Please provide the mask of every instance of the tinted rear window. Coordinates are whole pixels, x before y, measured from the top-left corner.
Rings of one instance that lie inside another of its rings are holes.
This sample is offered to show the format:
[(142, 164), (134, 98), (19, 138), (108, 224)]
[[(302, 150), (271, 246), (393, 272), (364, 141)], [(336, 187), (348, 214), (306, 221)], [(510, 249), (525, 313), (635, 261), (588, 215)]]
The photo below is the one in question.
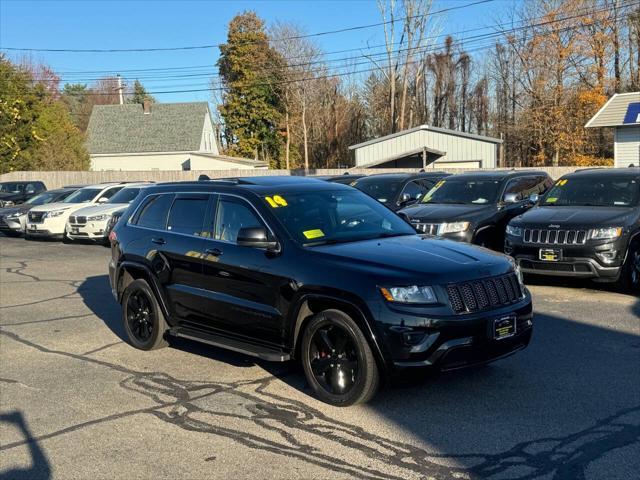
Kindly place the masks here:
[(173, 232), (200, 236), (202, 235), (204, 219), (208, 201), (207, 197), (201, 198), (180, 198), (176, 199), (171, 208), (167, 225), (167, 229)]
[(167, 217), (169, 209), (173, 200), (173, 195), (157, 195), (147, 200), (138, 217), (136, 224), (142, 227), (157, 229), (165, 229), (166, 227)]

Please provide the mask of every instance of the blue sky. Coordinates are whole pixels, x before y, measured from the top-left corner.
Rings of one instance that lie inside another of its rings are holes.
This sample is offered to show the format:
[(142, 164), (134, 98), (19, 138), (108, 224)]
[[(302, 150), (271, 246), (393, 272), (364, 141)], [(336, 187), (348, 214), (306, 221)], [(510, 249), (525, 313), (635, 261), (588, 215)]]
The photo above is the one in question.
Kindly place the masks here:
[[(67, 49), (150, 48), (216, 44), (225, 42), (227, 24), (234, 15), (244, 10), (254, 10), (269, 23), (276, 21), (292, 21), (310, 33), (381, 22), (375, 0), (286, 1), (282, 0), (246, 1), (42, 1), (0, 0), (0, 47)], [(33, 60), (45, 63), (61, 74), (63, 81), (87, 81), (105, 74), (122, 72), (123, 77), (131, 83), (138, 76), (149, 91), (200, 89), (208, 87), (207, 74), (215, 75), (218, 48), (157, 52), (84, 53), (43, 52), (29, 54)], [(512, 8), (518, 0), (495, 0), (490, 3), (456, 10), (438, 16), (439, 33), (450, 33), (491, 26), (495, 20)], [(327, 52), (378, 45), (383, 41), (382, 26), (337, 34), (315, 37), (316, 42)], [(212, 92), (191, 92), (155, 95), (162, 102), (212, 100)], [(166, 78), (176, 72), (127, 73), (131, 69), (170, 68), (186, 66), (200, 66), (177, 74), (194, 74), (190, 77)], [(434, 0), (433, 10), (468, 4), (475, 0)], [(341, 58), (360, 54), (356, 51), (334, 55), (328, 58)], [(9, 57), (15, 59), (25, 54), (10, 52)], [(83, 73), (96, 70), (102, 73)]]

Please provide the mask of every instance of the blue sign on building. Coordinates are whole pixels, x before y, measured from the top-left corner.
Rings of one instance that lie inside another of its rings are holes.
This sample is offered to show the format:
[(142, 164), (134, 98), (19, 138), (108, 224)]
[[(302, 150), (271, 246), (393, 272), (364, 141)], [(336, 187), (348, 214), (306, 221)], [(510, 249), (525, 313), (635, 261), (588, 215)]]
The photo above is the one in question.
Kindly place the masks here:
[(626, 113), (622, 124), (633, 124), (640, 123), (640, 102), (635, 103), (631, 103), (628, 105)]

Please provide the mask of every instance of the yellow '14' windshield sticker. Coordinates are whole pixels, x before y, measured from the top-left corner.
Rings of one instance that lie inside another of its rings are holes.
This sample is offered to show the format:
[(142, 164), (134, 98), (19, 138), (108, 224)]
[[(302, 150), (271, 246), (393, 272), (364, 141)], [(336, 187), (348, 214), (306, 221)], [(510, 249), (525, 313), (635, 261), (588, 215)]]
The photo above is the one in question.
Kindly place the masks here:
[(555, 203), (558, 199), (555, 197), (551, 197), (546, 199), (545, 203)]
[(287, 201), (280, 195), (275, 195), (271, 196), (264, 197), (267, 202), (272, 208), (285, 207), (288, 205)]
[(320, 229), (315, 229), (311, 230), (303, 231), (303, 235), (308, 239), (312, 239), (324, 237), (325, 236), (322, 230)]
[(568, 181), (568, 179), (563, 179), (565, 180), (559, 180), (556, 184), (556, 186), (564, 186)]

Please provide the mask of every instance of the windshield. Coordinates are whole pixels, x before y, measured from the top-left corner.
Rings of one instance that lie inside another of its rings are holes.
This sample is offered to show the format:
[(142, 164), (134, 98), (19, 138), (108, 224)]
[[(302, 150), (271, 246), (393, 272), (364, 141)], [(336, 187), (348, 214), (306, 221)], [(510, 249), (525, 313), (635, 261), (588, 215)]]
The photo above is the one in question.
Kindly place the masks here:
[(293, 238), (301, 244), (308, 245), (349, 242), (402, 235), (415, 235), (416, 231), (399, 217), (378, 202), (355, 190), (349, 192), (324, 190), (303, 193), (275, 195), (262, 198)]
[(601, 179), (585, 178), (569, 178), (559, 180), (543, 199), (542, 204), (546, 206), (586, 206), (621, 207), (634, 206), (639, 203), (640, 191), (640, 185), (637, 179), (628, 177), (616, 177)]
[(125, 188), (121, 190), (117, 193), (106, 203), (111, 204), (123, 204), (132, 202), (136, 198), (140, 191), (142, 187), (137, 187), (135, 188), (131, 187), (129, 188)]
[(86, 188), (82, 188), (72, 194), (63, 201), (63, 203), (84, 203), (92, 201), (102, 190), (98, 189)]
[(54, 201), (59, 195), (59, 193), (51, 192), (44, 192), (37, 195), (24, 202), (25, 204), (36, 205), (42, 205)]
[(369, 178), (360, 179), (353, 182), (350, 185), (362, 191), (382, 203), (392, 202), (396, 196), (402, 185), (402, 180), (383, 178), (367, 177)]
[(18, 183), (4, 183), (0, 184), (0, 192), (5, 193), (21, 193), (24, 189), (24, 184)]
[(474, 179), (464, 180), (440, 180), (423, 198), (421, 203), (444, 204), (488, 204), (496, 202), (499, 194), (501, 184), (500, 180), (478, 180)]

